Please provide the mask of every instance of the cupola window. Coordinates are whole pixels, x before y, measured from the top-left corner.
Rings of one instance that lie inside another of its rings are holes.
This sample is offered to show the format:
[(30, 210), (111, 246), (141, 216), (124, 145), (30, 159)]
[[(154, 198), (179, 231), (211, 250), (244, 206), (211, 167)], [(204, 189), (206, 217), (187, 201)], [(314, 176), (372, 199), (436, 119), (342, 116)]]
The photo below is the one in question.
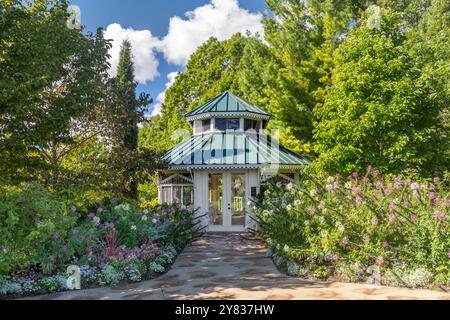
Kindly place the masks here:
[(215, 121), (215, 126), (216, 130), (223, 131), (232, 130), (236, 130), (240, 129), (240, 119), (236, 118), (237, 119), (231, 118), (216, 118)]

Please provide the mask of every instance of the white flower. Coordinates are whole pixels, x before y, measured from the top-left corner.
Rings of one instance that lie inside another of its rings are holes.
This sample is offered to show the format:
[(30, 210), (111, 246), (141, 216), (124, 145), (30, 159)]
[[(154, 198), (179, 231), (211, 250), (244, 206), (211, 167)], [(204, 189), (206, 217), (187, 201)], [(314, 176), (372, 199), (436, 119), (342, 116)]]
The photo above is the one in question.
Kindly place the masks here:
[(319, 216), (318, 220), (319, 218), (319, 222), (322, 226), (325, 222), (325, 218), (323, 216)]
[(276, 185), (277, 188), (281, 188), (282, 187), (282, 183), (281, 182), (277, 182)]
[(94, 223), (97, 225), (100, 223), (100, 218), (96, 216), (96, 217), (93, 218)]
[(294, 204), (297, 206), (299, 206), (303, 204), (303, 202), (302, 201), (297, 199), (297, 200), (294, 201)]
[(336, 226), (337, 230), (341, 232), (345, 231), (345, 229), (344, 225), (340, 222), (338, 222), (340, 221), (336, 222)]
[(333, 176), (329, 176), (327, 179), (327, 183), (331, 184), (331, 182), (332, 184), (335, 180)]
[(344, 187), (347, 189), (352, 189), (352, 184), (349, 180), (349, 182), (345, 183)]
[(312, 189), (309, 193), (311, 197), (314, 197), (317, 193), (318, 192), (314, 189)]
[(249, 207), (252, 206), (253, 202), (252, 201), (248, 201), (247, 204)]
[(145, 215), (142, 216), (142, 221), (147, 221), (148, 219), (149, 218)]
[(131, 230), (135, 231), (137, 228), (135, 225), (132, 225), (131, 228)]
[(155, 218), (151, 220), (153, 221), (152, 222), (155, 224), (159, 221)]
[(149, 213), (148, 209), (144, 209), (143, 212), (143, 214), (148, 214)]
[(283, 251), (287, 253), (289, 250), (290, 249), (288, 245), (285, 245), (283, 249)]
[(331, 184), (327, 184), (325, 187), (326, 190), (328, 191), (332, 190), (333, 186)]
[(328, 231), (326, 230), (322, 230), (324, 231), (321, 231), (320, 235), (323, 237), (327, 237), (328, 235)]
[(140, 198), (140, 202), (145, 202), (147, 200), (144, 198)]
[(304, 223), (305, 226), (309, 226), (310, 225), (310, 221), (309, 220), (305, 220)]
[(294, 184), (290, 183), (286, 185), (286, 190), (290, 191), (291, 190), (293, 189), (293, 185)]
[(290, 204), (286, 206), (286, 209), (289, 211), (293, 210), (292, 209), (292, 204), (291, 206)]

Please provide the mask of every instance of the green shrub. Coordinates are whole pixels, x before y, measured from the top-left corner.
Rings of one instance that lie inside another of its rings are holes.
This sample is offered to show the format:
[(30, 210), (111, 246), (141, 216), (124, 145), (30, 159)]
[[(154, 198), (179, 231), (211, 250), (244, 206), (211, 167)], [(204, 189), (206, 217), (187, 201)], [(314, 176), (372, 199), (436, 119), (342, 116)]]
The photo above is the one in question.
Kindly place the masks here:
[[(305, 177), (301, 185), (275, 183), (270, 181), (265, 184), (265, 191), (255, 204), (254, 217), (259, 223), (259, 228), (249, 230), (267, 240), (268, 246), (277, 256), (273, 259), (278, 266), (283, 259), (294, 261), (304, 265), (327, 268), (350, 281), (357, 281), (363, 275), (351, 267), (356, 263), (364, 270), (373, 265), (377, 265), (384, 269), (400, 265), (410, 270), (424, 270), (433, 275), (433, 280), (445, 284), (450, 283), (450, 239), (449, 235), (450, 205), (450, 194), (447, 182), (436, 178), (432, 181), (415, 181), (399, 177), (381, 176), (379, 172), (369, 167), (365, 175), (361, 176), (355, 173), (345, 179), (338, 174), (334, 176)], [(411, 280), (411, 283), (425, 283)]]
[(48, 239), (51, 239), (53, 234), (59, 234), (63, 237), (67, 231), (75, 222), (77, 217), (68, 215), (63, 204), (52, 194), (42, 186), (36, 183), (31, 183), (21, 190), (5, 187), (0, 187), (0, 244), (3, 248), (0, 251), (0, 273), (7, 273), (12, 270), (23, 269), (40, 263), (42, 256), (35, 248)]

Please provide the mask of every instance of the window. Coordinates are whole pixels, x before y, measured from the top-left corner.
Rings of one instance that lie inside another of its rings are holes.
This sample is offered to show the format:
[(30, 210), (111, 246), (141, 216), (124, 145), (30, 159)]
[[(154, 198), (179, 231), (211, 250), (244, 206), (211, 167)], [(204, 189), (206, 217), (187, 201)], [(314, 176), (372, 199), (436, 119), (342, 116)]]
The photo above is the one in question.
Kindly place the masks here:
[(211, 127), (211, 119), (205, 119), (207, 120), (196, 121), (195, 124), (195, 131), (196, 133), (200, 133), (210, 131)]
[(250, 130), (254, 130), (257, 132), (259, 132), (261, 128), (261, 122), (257, 120), (244, 119), (244, 130), (246, 131)]
[(216, 130), (222, 131), (233, 130), (238, 130), (240, 127), (240, 119), (232, 119), (220, 118), (216, 118), (215, 121), (215, 126)]
[(183, 174), (176, 174), (172, 175), (160, 175), (161, 203), (183, 205), (190, 209), (193, 209), (194, 197), (193, 186), (191, 178)]

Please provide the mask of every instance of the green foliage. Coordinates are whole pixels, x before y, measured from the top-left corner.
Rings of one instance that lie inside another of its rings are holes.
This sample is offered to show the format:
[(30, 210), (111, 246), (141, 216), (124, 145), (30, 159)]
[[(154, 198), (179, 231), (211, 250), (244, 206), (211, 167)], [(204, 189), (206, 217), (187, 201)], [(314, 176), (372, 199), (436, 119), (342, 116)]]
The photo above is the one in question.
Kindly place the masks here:
[[(428, 177), (442, 172), (449, 164), (449, 159), (441, 155), (448, 153), (448, 139), (441, 128), (439, 115), (448, 105), (448, 97), (442, 87), (444, 82), (439, 75), (431, 75), (424, 64), (419, 63), (421, 53), (416, 46), (415, 51), (409, 48), (417, 39), (412, 37), (408, 39), (408, 33), (400, 31), (403, 22), (397, 13), (389, 10), (382, 10), (382, 19), (381, 29), (370, 29), (366, 25), (353, 29), (334, 55), (336, 65), (333, 71), (333, 83), (326, 97), (323, 105), (315, 110), (318, 119), (315, 130), (316, 150), (320, 156), (315, 166), (318, 171), (341, 172), (345, 174), (360, 170), (370, 164), (392, 173), (408, 172)], [(441, 49), (450, 47), (442, 42)]]
[(39, 184), (31, 183), (22, 190), (18, 190), (13, 188), (1, 187), (0, 192), (0, 244), (4, 247), (0, 254), (0, 273), (5, 273), (17, 268), (28, 268), (40, 263), (42, 260), (37, 248), (41, 245), (55, 233), (65, 234), (71, 227), (75, 223), (76, 217), (67, 213), (63, 204), (52, 194)]
[[(269, 182), (261, 199), (256, 203), (255, 212), (256, 219), (260, 222), (260, 230), (253, 231), (267, 239), (268, 245), (277, 257), (276, 262), (281, 259), (288, 261), (288, 270), (293, 273), (305, 269), (313, 270), (312, 274), (319, 278), (326, 278), (325, 269), (351, 281), (356, 281), (366, 275), (365, 270), (372, 265), (376, 265), (385, 270), (401, 266), (412, 280), (408, 283), (419, 282), (418, 278), (431, 273), (435, 281), (450, 284), (449, 230), (450, 196), (447, 185), (448, 181), (411, 181), (402, 177), (380, 176), (379, 172), (369, 167), (364, 177), (354, 173), (345, 181), (339, 176), (305, 177), (301, 187), (290, 184), (285, 187)], [(416, 271), (422, 268), (429, 273)]]
[(71, 127), (75, 119), (80, 119), (98, 103), (102, 96), (101, 84), (107, 75), (107, 54), (108, 44), (100, 33), (94, 36), (81, 34), (81, 30), (67, 28), (67, 0), (39, 0), (28, 3), (14, 0), (3, 2), (0, 14), (0, 27), (2, 34), (0, 45), (0, 125), (2, 129), (0, 136), (0, 171), (3, 178), (17, 182), (28, 180), (31, 176), (54, 184), (58, 179), (61, 154), (72, 148), (73, 142)]

